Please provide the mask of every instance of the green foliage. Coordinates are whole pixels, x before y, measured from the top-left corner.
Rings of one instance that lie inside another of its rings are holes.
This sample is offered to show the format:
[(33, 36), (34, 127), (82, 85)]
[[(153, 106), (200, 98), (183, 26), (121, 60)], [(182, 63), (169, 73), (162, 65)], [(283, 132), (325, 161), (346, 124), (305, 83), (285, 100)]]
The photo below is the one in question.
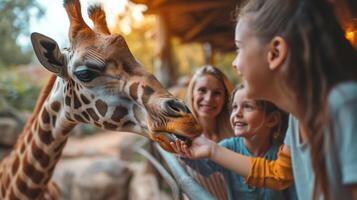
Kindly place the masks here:
[[(131, 32), (126, 35), (120, 30), (119, 23), (112, 29), (112, 32), (117, 33), (123, 34), (127, 42), (130, 49), (133, 54), (144, 67), (151, 72), (153, 72), (153, 65), (155, 54), (156, 45), (153, 36), (153, 29), (155, 21), (153, 17), (147, 17), (141, 24), (137, 26), (131, 26)], [(118, 22), (122, 20), (119, 15)], [(123, 15), (126, 16), (128, 15)]]
[(36, 101), (40, 91), (40, 87), (28, 81), (25, 81), (17, 76), (8, 74), (5, 76), (0, 76), (0, 95), (13, 107), (19, 110), (24, 111), (32, 111), (36, 103)]
[(43, 9), (41, 8), (36, 0), (0, 0), (0, 42), (1, 46), (0, 51), (0, 68), (21, 64), (25, 64), (30, 62), (32, 57), (32, 51), (23, 51), (17, 42), (18, 37), (22, 34), (26, 35), (28, 34), (30, 17), (33, 15), (40, 17), (43, 15)]

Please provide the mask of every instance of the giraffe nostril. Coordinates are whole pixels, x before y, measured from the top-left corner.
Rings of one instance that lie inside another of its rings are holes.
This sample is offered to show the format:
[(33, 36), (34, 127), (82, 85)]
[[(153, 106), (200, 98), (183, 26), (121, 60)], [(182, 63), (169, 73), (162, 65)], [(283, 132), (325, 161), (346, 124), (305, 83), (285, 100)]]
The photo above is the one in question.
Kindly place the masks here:
[(181, 114), (189, 114), (190, 112), (190, 111), (186, 105), (182, 102), (177, 100), (171, 99), (164, 102), (164, 107), (166, 111), (168, 114), (169, 115), (173, 117), (178, 117), (183, 115)]

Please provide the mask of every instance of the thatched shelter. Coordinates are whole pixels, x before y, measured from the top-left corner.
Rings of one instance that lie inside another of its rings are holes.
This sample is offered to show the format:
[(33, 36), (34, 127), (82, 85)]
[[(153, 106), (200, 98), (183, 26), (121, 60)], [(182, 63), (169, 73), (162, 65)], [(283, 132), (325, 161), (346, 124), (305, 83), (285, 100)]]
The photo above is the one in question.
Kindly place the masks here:
[[(214, 52), (229, 52), (234, 50), (234, 42), (235, 10), (243, 0), (131, 0), (132, 2), (146, 5), (148, 8), (145, 14), (153, 14), (157, 16), (158, 27), (157, 48), (157, 58), (159, 61), (156, 65), (156, 76), (166, 85), (172, 85), (176, 80), (176, 70), (171, 63), (171, 55), (170, 38), (174, 36), (179, 38), (181, 42), (186, 43), (197, 42), (203, 44), (205, 48), (206, 64), (214, 63)], [(353, 34), (357, 35), (357, 0), (326, 0), (334, 5), (336, 13), (340, 20), (342, 25), (346, 30), (349, 29), (353, 30)], [(352, 41), (357, 43), (355, 35)]]

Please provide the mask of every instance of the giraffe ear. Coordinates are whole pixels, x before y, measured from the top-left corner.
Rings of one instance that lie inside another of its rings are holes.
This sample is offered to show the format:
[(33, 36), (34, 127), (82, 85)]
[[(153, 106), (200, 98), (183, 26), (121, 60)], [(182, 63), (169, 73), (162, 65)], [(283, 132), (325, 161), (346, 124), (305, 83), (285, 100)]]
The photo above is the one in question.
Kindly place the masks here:
[(56, 74), (56, 75), (63, 76), (64, 72), (65, 72), (64, 61), (64, 57), (59, 48), (57, 43), (53, 39), (39, 33), (32, 33), (31, 36), (32, 45), (36, 55), (41, 64), (47, 69), (52, 72)]

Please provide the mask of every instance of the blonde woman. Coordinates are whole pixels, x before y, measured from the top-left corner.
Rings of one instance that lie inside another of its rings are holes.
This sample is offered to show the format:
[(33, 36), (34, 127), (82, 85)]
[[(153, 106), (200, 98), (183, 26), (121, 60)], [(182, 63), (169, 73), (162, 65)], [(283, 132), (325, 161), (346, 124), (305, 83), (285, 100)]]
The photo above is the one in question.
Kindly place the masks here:
[(199, 121), (203, 128), (202, 135), (216, 142), (228, 137), (232, 137), (232, 129), (229, 122), (229, 101), (233, 86), (224, 74), (219, 69), (212, 66), (205, 66), (198, 69), (193, 76), (189, 84), (186, 94), (186, 103), (195, 116)]
[[(218, 69), (212, 66), (205, 66), (198, 69), (193, 76), (189, 84), (186, 94), (186, 103), (195, 116), (199, 121), (203, 128), (202, 136), (216, 142), (218, 142), (226, 138), (233, 136), (233, 131), (230, 124), (229, 117), (229, 100), (233, 87), (224, 74)], [(186, 166), (187, 172), (199, 183), (217, 199), (220, 200), (228, 199), (224, 180), (221, 173), (214, 173), (208, 177), (205, 177), (201, 175), (188, 166)]]

